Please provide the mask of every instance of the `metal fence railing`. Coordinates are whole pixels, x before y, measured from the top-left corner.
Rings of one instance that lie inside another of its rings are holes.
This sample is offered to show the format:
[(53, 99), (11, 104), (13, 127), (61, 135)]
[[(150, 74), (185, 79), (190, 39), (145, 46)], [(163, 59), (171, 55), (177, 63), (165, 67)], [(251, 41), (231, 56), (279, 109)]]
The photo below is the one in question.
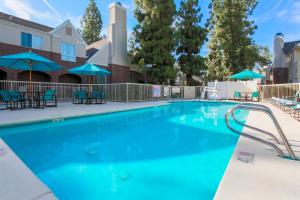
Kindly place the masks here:
[(272, 97), (276, 97), (281, 98), (289, 96), (294, 96), (300, 88), (300, 83), (293, 83), (289, 84), (282, 84), (264, 85), (260, 85), (259, 87), (260, 95), (263, 100), (267, 100), (271, 98)]
[[(155, 85), (146, 84), (126, 83), (100, 84), (81, 84), (65, 83), (43, 82), (32, 82), (31, 89), (32, 92), (38, 91), (41, 92), (45, 91), (48, 89), (52, 89), (56, 90), (57, 97), (58, 101), (72, 101), (74, 91), (80, 89), (91, 90), (104, 91), (106, 95), (106, 100), (109, 101), (123, 102), (146, 101), (155, 100), (178, 99), (191, 99), (200, 98), (203, 91), (205, 87), (199, 86), (194, 87), (184, 86)], [(6, 81), (0, 80), (0, 90), (17, 90), (21, 92), (29, 91), (30, 86), (29, 82), (25, 81)]]

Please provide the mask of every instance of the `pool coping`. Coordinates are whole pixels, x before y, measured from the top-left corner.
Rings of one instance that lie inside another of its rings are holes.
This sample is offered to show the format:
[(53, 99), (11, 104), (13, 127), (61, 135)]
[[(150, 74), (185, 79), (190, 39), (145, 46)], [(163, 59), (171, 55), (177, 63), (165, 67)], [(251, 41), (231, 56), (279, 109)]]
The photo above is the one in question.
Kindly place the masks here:
[(41, 119), (25, 120), (17, 120), (12, 122), (6, 123), (0, 123), (0, 128), (13, 126), (31, 124), (45, 122), (50, 122), (54, 120), (60, 120), (76, 118), (83, 117), (89, 117), (93, 116), (109, 114), (113, 113), (124, 112), (128, 111), (139, 110), (147, 108), (159, 107), (168, 105), (171, 101), (166, 101), (168, 102), (162, 102), (161, 104), (149, 105), (133, 107), (126, 109), (113, 110), (103, 111), (93, 112), (81, 114), (61, 115), (54, 116), (50, 117), (46, 117)]

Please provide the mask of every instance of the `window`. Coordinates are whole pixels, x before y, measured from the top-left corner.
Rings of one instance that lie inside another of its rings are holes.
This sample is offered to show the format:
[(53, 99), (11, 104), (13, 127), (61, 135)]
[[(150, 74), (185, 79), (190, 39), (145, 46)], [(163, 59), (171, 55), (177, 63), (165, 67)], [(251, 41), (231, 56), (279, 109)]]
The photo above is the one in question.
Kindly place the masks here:
[(22, 32), (21, 35), (21, 44), (22, 46), (31, 48), (32, 46), (32, 35), (27, 33)]
[(22, 32), (21, 35), (21, 46), (27, 47), (30, 48), (38, 49), (42, 49), (43, 40), (42, 37), (35, 35), (30, 34), (28, 33)]
[(66, 27), (65, 32), (66, 30), (66, 35), (72, 36), (72, 28), (68, 27)]
[(42, 49), (42, 44), (43, 42), (42, 37), (34, 35), (32, 35), (32, 48), (37, 49)]
[(62, 42), (61, 45), (61, 59), (65, 61), (67, 61), (76, 62), (76, 58), (75, 45), (70, 44)]

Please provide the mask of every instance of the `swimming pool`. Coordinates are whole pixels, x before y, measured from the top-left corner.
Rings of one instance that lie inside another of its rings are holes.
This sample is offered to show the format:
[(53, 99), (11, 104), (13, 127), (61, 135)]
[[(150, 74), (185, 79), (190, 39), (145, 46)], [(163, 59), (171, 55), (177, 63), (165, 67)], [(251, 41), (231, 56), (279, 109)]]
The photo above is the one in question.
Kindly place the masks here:
[[(228, 130), (225, 123), (224, 116), (227, 110), (234, 105), (229, 103), (207, 102), (179, 102), (164, 106), (88, 117), (75, 118), (57, 122), (50, 122), (31, 124), (4, 128), (0, 128), (0, 136), (24, 162), (55, 194), (59, 199), (86, 200), (94, 199), (123, 200), (187, 199), (192, 200), (200, 199), (207, 200), (213, 198), (239, 137)], [(247, 113), (239, 112), (240, 117), (246, 119)]]

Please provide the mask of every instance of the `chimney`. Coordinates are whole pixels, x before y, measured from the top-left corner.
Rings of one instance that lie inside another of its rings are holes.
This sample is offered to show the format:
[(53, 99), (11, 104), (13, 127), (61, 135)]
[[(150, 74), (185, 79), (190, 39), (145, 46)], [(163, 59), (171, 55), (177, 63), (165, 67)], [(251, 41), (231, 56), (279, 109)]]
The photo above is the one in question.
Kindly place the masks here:
[(123, 7), (121, 3), (117, 2), (118, 3), (112, 3), (109, 7), (110, 12), (109, 19), (108, 39), (110, 43), (111, 47), (111, 56), (110, 54), (111, 60), (111, 64), (115, 64), (123, 66), (128, 66), (128, 62), (127, 41), (127, 21), (126, 19), (127, 15), (127, 11), (125, 7)]
[(276, 68), (284, 68), (284, 56), (283, 52), (284, 44), (284, 35), (281, 33), (277, 33), (274, 38), (274, 58), (273, 67)]

